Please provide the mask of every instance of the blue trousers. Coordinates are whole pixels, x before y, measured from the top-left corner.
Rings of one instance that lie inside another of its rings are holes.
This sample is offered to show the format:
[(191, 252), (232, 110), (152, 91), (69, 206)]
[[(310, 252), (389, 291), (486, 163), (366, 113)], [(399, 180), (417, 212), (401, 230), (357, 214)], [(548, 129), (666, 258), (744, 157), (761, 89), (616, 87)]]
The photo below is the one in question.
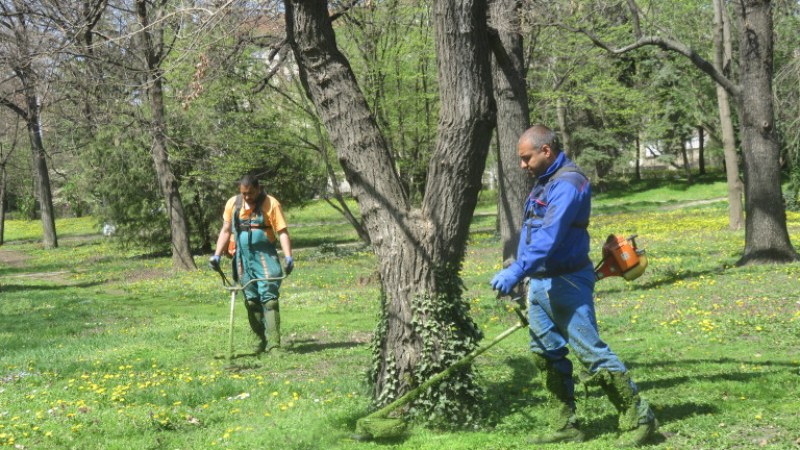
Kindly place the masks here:
[(566, 357), (569, 351), (567, 345), (568, 343), (577, 358), (591, 374), (603, 369), (613, 372), (627, 372), (626, 368), (617, 356), (600, 337), (597, 325), (593, 297), (595, 277), (592, 265), (588, 264), (585, 268), (577, 272), (551, 278), (531, 279), (529, 289), (529, 327), (531, 351), (544, 357), (562, 374), (572, 376), (572, 364)]

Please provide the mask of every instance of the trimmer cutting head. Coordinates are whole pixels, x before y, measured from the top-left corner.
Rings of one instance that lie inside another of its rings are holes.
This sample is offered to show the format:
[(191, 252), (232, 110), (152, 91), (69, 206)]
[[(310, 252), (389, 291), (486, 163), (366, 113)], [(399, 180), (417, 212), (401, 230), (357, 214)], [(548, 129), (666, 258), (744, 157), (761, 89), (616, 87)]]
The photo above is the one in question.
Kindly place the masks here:
[(355, 434), (351, 437), (355, 440), (363, 441), (368, 440), (394, 438), (402, 436), (406, 430), (406, 424), (401, 418), (379, 417), (371, 417), (368, 416), (357, 420)]

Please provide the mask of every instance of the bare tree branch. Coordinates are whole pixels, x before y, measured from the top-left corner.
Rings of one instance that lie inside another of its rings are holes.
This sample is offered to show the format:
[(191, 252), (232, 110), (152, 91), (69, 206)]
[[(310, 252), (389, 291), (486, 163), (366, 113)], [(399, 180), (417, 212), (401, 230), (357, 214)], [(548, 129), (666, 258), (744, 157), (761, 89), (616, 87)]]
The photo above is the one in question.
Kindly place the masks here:
[(27, 120), (27, 112), (14, 103), (5, 98), (0, 97), (0, 105), (6, 106), (13, 111), (18, 115), (25, 120)]
[(728, 78), (711, 63), (705, 59), (692, 49), (681, 42), (668, 38), (653, 36), (640, 36), (637, 41), (624, 47), (614, 48), (590, 31), (585, 29), (575, 29), (564, 27), (572, 31), (581, 33), (585, 35), (597, 46), (614, 55), (621, 55), (640, 48), (648, 46), (656, 46), (668, 51), (676, 52), (685, 56), (700, 70), (709, 75), (713, 80), (719, 84), (735, 98), (740, 98), (742, 90), (741, 86), (735, 83)]

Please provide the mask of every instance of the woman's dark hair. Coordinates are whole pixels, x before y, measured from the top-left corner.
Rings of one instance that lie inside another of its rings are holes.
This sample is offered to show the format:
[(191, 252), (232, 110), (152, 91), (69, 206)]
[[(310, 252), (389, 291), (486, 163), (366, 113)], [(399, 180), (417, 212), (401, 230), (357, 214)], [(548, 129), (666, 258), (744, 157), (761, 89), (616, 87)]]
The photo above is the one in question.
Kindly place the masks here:
[(253, 175), (251, 174), (245, 174), (239, 181), (239, 186), (247, 186), (260, 187), (259, 182), (257, 178)]

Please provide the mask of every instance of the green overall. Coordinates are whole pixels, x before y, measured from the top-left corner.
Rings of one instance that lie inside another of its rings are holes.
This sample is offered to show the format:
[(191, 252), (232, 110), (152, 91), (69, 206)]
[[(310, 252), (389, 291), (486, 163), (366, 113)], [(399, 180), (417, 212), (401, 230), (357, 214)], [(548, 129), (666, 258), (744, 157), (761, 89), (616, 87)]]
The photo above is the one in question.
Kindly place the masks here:
[[(274, 243), (270, 239), (265, 230), (272, 225), (265, 222), (261, 201), (250, 216), (244, 219), (240, 218), (240, 205), (234, 206), (232, 225), (232, 231), (236, 239), (236, 252), (234, 256), (234, 277), (243, 285), (255, 278), (278, 278), (284, 276)], [(252, 330), (258, 336), (260, 341), (256, 349), (257, 354), (280, 345), (280, 335), (279, 296), (280, 280), (273, 281), (260, 281), (250, 284), (244, 291), (249, 322)], [(236, 203), (241, 203), (238, 198)]]

